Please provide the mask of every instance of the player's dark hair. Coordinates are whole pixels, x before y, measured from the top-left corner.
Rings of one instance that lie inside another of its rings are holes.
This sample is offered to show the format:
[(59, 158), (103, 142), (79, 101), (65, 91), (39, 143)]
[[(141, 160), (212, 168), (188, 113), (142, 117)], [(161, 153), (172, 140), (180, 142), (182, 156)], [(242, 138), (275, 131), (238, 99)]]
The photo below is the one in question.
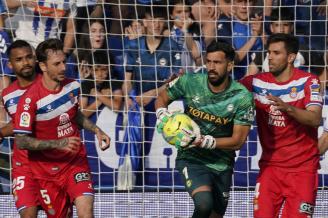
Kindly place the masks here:
[(215, 41), (215, 40), (210, 43), (210, 44), (207, 48), (206, 52), (208, 53), (220, 51), (224, 52), (227, 59), (231, 61), (233, 61), (235, 57), (235, 51), (231, 44), (225, 41), (221, 40)]
[(273, 34), (269, 36), (267, 43), (267, 47), (269, 47), (270, 44), (279, 42), (283, 42), (287, 51), (288, 54), (295, 53), (293, 54), (297, 54), (299, 50), (299, 40), (294, 35), (282, 33), (276, 33), (278, 34)]
[(10, 58), (11, 53), (13, 49), (20, 48), (30, 48), (31, 50), (33, 49), (29, 43), (24, 40), (17, 40), (15, 41), (8, 47), (7, 52), (8, 57)]
[(272, 10), (272, 12), (270, 18), (271, 22), (279, 21), (283, 21), (291, 23), (294, 23), (294, 12), (290, 8), (284, 7), (279, 7), (277, 8)]
[(54, 51), (63, 51), (63, 43), (58, 39), (47, 39), (39, 44), (36, 49), (36, 53), (37, 59), (39, 62), (43, 62), (47, 61), (48, 55), (49, 50)]

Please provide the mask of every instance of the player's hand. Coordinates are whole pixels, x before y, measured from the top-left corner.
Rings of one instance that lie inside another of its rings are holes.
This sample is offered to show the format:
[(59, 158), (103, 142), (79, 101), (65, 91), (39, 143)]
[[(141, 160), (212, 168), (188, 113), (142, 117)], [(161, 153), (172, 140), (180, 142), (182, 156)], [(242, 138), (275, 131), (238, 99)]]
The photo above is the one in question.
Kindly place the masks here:
[[(103, 151), (109, 148), (110, 146), (110, 140), (111, 140), (109, 136), (100, 129), (98, 128), (96, 128), (95, 132), (96, 134), (97, 140), (98, 138), (99, 148)], [(104, 142), (105, 144), (102, 143)]]
[(59, 145), (59, 149), (61, 149), (69, 152), (76, 153), (79, 151), (81, 143), (81, 141), (80, 137), (73, 136), (71, 137), (65, 138), (61, 140), (60, 139)]
[(180, 112), (182, 111), (178, 110), (170, 111), (166, 108), (158, 108), (156, 111), (157, 122), (156, 123), (157, 132), (160, 133), (164, 132), (163, 131), (163, 128), (165, 124), (166, 124), (170, 117), (174, 115), (175, 113)]
[(187, 129), (182, 129), (182, 133), (181, 131), (179, 138), (181, 139), (177, 142), (176, 147), (179, 148), (177, 147), (187, 148), (185, 149), (195, 147), (194, 142), (199, 140), (201, 137), (200, 129), (197, 123), (192, 120), (191, 119), (192, 131)]
[(287, 103), (283, 102), (279, 97), (274, 96), (270, 94), (265, 97), (271, 102), (269, 103), (274, 106), (275, 106), (275, 109), (283, 112), (288, 112), (292, 110), (292, 106)]
[(211, 150), (216, 148), (216, 141), (214, 137), (210, 135), (201, 135), (201, 136), (196, 138), (192, 144), (193, 145), (197, 147), (203, 148), (205, 149), (209, 149)]
[(179, 140), (177, 140), (175, 145), (177, 149), (181, 148), (185, 148), (183, 149), (189, 148), (194, 146), (190, 146), (194, 140), (195, 140), (196, 136), (194, 132), (184, 128), (180, 130), (182, 131), (178, 133), (178, 136)]

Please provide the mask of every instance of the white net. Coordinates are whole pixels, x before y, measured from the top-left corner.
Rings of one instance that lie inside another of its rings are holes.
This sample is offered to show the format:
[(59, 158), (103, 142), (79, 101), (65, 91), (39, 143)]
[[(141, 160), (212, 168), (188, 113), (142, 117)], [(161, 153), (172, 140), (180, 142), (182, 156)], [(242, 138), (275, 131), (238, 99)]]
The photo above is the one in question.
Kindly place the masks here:
[[(327, 2), (318, 0), (307, 1), (281, 0), (266, 1), (216, 0), (167, 1), (159, 7), (160, 0), (75, 0), (0, 0), (0, 8), (2, 16), (0, 20), (1, 80), (1, 90), (8, 85), (15, 77), (6, 66), (6, 50), (9, 44), (16, 39), (23, 39), (35, 46), (47, 38), (57, 37), (63, 40), (68, 59), (66, 76), (82, 82), (82, 112), (112, 137), (111, 148), (104, 152), (99, 150), (94, 135), (86, 131), (80, 131), (88, 152), (88, 158), (96, 190), (95, 209), (95, 217), (190, 217), (194, 208), (191, 199), (185, 191), (181, 178), (175, 168), (176, 149), (165, 142), (154, 129), (156, 123), (153, 98), (157, 96), (165, 81), (172, 75), (183, 71), (191, 73), (204, 65), (204, 52), (207, 45), (216, 38), (231, 42), (237, 51), (238, 61), (232, 75), (234, 79), (240, 79), (246, 75), (259, 72), (266, 67), (265, 42), (267, 36), (273, 32), (293, 33), (300, 39), (301, 45), (297, 66), (318, 75), (326, 89), (326, 72)], [(236, 163), (226, 217), (252, 217), (253, 193), (261, 150), (257, 134), (257, 127), (253, 126), (247, 141), (241, 150), (237, 152)], [(12, 140), (6, 138), (0, 146), (0, 217), (16, 217), (17, 213), (11, 191), (11, 162), (10, 157)], [(326, 189), (328, 182), (328, 159), (325, 154), (321, 159), (318, 196), (314, 217), (324, 217), (328, 212), (328, 198)], [(143, 106), (140, 113), (135, 113), (141, 119), (139, 123), (129, 119), (129, 113), (124, 109), (128, 105), (133, 105), (133, 100), (126, 100), (131, 90), (135, 91), (136, 101)], [(0, 113), (1, 125), (5, 124), (8, 120), (2, 106)], [(183, 108), (182, 102), (175, 102), (170, 107)], [(168, 37), (166, 41), (155, 41), (162, 35)], [(325, 99), (323, 118), (328, 113)], [(110, 70), (101, 68), (110, 63)], [(323, 128), (319, 128), (320, 135)]]

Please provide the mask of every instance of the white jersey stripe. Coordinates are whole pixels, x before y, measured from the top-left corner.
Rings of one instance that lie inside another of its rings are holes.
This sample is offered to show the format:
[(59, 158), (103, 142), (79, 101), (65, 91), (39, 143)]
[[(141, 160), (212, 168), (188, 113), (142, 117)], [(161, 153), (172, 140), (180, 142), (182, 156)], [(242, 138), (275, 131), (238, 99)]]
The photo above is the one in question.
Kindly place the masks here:
[(78, 82), (74, 81), (74, 82), (69, 83), (65, 85), (59, 93), (55, 94), (50, 94), (47, 96), (37, 101), (37, 109), (41, 108), (53, 102), (70, 92), (80, 87), (80, 84)]
[[(295, 98), (290, 98), (292, 97), (288, 94), (279, 96), (280, 99), (285, 102), (293, 102), (298, 101), (304, 98), (305, 97), (304, 90), (301, 91), (297, 93), (297, 97)], [(256, 93), (254, 93), (254, 99), (255, 99), (262, 103), (263, 104), (270, 104), (270, 102), (266, 97), (265, 95), (261, 95)]]
[(50, 120), (61, 115), (64, 112), (68, 111), (75, 106), (75, 101), (73, 104), (71, 101), (67, 101), (66, 103), (51, 111), (47, 113), (39, 114), (37, 114), (36, 119), (38, 121), (43, 121)]
[(310, 76), (306, 77), (304, 77), (297, 80), (293, 80), (287, 84), (281, 85), (273, 83), (263, 81), (257, 78), (254, 78), (253, 81), (253, 86), (255, 86), (259, 88), (261, 88), (273, 90), (281, 90), (288, 89), (288, 88), (302, 85), (307, 81)]
[(15, 98), (22, 95), (27, 90), (25, 89), (19, 89), (15, 91), (8, 94), (4, 96), (3, 97), (4, 103), (5, 103), (9, 100), (13, 98)]

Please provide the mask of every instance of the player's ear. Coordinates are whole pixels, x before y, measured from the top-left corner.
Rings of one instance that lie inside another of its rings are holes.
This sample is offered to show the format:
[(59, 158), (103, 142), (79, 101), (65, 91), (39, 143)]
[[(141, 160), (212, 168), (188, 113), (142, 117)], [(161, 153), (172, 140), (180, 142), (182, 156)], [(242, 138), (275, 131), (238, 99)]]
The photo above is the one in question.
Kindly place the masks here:
[(288, 53), (288, 62), (289, 64), (293, 64), (296, 58), (296, 55), (298, 55), (294, 53), (290, 53), (289, 55)]
[(227, 70), (229, 72), (231, 72), (233, 68), (234, 64), (234, 62), (233, 61), (229, 61), (228, 63)]
[(47, 70), (46, 64), (43, 62), (38, 62), (39, 64), (39, 66), (42, 72), (46, 72)]
[(10, 59), (7, 63), (7, 65), (12, 71), (13, 67), (11, 63), (10, 61)]

